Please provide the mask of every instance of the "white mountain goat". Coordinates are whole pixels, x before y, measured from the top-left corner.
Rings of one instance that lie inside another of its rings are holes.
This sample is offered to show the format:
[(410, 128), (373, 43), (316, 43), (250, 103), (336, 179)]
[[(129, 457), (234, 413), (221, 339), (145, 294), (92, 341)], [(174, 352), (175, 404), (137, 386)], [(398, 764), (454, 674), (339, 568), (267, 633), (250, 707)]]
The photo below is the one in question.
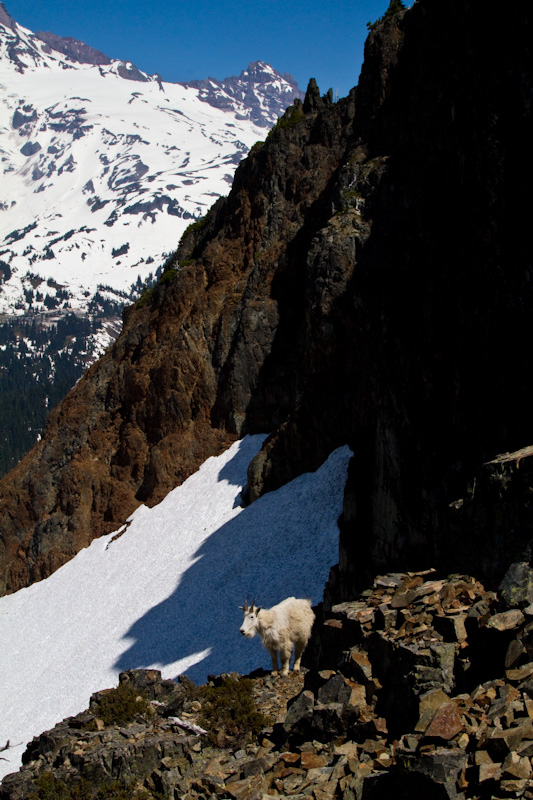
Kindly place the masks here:
[(278, 673), (278, 650), (280, 654), (281, 668), (281, 675), (287, 675), (289, 671), (289, 665), (293, 644), (295, 645), (294, 672), (299, 672), (301, 657), (309, 639), (315, 615), (311, 608), (311, 601), (307, 599), (298, 599), (294, 597), (290, 597), (269, 609), (255, 608), (255, 600), (249, 608), (246, 602), (242, 608), (244, 612), (244, 619), (240, 631), (242, 635), (251, 638), (258, 633), (265, 647), (271, 655), (273, 675)]

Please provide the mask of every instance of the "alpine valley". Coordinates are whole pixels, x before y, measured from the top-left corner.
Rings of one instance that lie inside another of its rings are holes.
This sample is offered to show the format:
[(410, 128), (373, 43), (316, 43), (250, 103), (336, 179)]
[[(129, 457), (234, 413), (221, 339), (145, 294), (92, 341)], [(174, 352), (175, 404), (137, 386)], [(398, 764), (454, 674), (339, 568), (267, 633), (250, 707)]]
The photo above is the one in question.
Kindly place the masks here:
[(295, 97), (304, 97), (294, 80), (262, 62), (253, 63), (237, 77), (177, 84), (143, 73), (132, 64), (111, 59), (82, 42), (20, 27), (0, 2), (0, 157), (2, 164), (0, 206), (0, 475), (15, 464), (40, 435), (48, 407), (54, 406), (121, 331), (120, 311), (156, 279), (187, 226), (201, 219), (216, 199), (228, 192), (238, 163), (256, 141), (261, 140)]

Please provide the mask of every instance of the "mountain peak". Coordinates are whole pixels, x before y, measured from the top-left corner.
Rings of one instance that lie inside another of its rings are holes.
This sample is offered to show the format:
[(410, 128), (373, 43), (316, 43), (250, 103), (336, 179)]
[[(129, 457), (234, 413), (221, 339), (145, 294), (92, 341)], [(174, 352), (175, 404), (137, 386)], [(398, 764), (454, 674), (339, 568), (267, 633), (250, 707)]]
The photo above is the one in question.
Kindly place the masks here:
[(236, 102), (242, 105), (244, 114), (257, 125), (265, 128), (274, 123), (297, 98), (304, 100), (304, 94), (291, 74), (278, 72), (275, 68), (263, 61), (252, 62), (238, 75), (233, 75), (220, 80), (210, 77), (181, 84), (187, 87), (199, 89), (199, 99), (219, 109), (231, 108)]

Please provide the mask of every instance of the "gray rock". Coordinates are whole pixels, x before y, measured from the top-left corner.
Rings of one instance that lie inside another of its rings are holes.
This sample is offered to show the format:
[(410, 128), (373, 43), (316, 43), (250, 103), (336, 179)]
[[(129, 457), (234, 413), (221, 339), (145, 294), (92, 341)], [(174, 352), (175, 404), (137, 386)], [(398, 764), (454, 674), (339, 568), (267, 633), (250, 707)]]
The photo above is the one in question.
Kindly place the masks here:
[(315, 703), (314, 695), (308, 690), (304, 690), (288, 705), (285, 723), (287, 725), (295, 725), (304, 721), (311, 720)]
[(507, 608), (524, 608), (533, 603), (533, 571), (527, 562), (516, 562), (511, 564), (499, 586), (499, 596)]

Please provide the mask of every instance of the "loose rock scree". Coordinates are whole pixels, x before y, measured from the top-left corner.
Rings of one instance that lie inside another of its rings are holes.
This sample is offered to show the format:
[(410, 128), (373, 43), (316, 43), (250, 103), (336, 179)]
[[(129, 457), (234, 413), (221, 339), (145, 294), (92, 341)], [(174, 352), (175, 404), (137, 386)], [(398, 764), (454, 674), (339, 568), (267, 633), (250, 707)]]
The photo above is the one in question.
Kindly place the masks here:
[(255, 607), (255, 600), (249, 608), (246, 602), (242, 608), (244, 612), (244, 619), (240, 631), (242, 635), (252, 638), (257, 632), (260, 637), (265, 648), (269, 651), (272, 661), (272, 674), (277, 674), (279, 669), (278, 662), (278, 651), (280, 656), (281, 668), (281, 675), (287, 675), (289, 671), (289, 666), (293, 645), (295, 649), (293, 672), (298, 672), (300, 668), (301, 657), (309, 639), (315, 615), (311, 608), (311, 601), (307, 599), (298, 599), (294, 597), (290, 597), (269, 609)]

